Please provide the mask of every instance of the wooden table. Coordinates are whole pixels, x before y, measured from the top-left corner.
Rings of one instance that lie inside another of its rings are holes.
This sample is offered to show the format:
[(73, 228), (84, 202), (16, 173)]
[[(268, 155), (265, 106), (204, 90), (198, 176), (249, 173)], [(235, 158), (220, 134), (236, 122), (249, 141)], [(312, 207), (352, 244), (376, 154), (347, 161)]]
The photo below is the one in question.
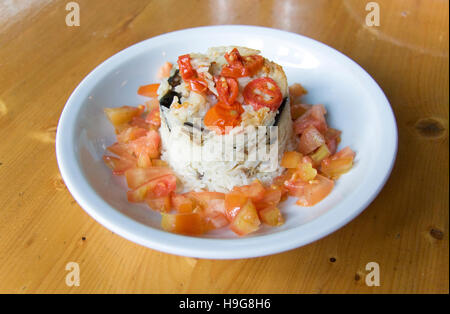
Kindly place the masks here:
[[(449, 106), (449, 5), (447, 0), (380, 0), (380, 26), (368, 27), (366, 23), (366, 0), (265, 0), (261, 1), (223, 0), (126, 0), (79, 0), (81, 18), (79, 27), (66, 27), (66, 1), (53, 0), (1, 1), (0, 6), (0, 292), (33, 293), (147, 292), (154, 293), (392, 293), (449, 293), (449, 196), (449, 155), (448, 128)], [(81, 80), (98, 64), (115, 53), (135, 43), (156, 35), (179, 29), (212, 24), (251, 24), (283, 29), (309, 36), (336, 48), (356, 61), (371, 74), (384, 90), (396, 114), (399, 130), (399, 148), (397, 161), (391, 177), (378, 198), (356, 219), (340, 230), (319, 241), (301, 248), (268, 257), (229, 261), (204, 260), (175, 256), (151, 250), (127, 241), (101, 226), (86, 214), (72, 198), (61, 179), (55, 157), (55, 132), (59, 116), (69, 95)], [(381, 286), (369, 287), (365, 285), (366, 265), (369, 261), (380, 264)], [(80, 264), (81, 280), (79, 287), (65, 285), (66, 264), (73, 261)]]

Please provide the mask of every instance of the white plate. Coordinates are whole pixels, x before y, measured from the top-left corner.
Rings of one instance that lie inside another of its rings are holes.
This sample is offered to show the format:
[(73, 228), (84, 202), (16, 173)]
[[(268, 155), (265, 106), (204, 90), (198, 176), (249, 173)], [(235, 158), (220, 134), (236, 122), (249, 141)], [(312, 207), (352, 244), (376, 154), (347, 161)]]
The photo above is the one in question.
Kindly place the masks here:
[[(278, 30), (248, 26), (214, 26), (183, 30), (151, 38), (128, 48), (113, 56), (100, 65), (83, 80), (68, 99), (58, 125), (56, 143), (57, 159), (62, 176), (69, 190), (80, 206), (102, 225), (127, 239), (153, 249), (184, 256), (221, 259), (244, 258), (268, 255), (299, 247), (326, 236), (346, 224), (368, 206), (380, 191), (389, 175), (395, 159), (397, 147), (397, 130), (394, 116), (388, 101), (379, 86), (359, 65), (337, 51), (321, 43), (299, 35)], [(260, 231), (245, 237), (238, 237), (228, 230), (220, 230), (202, 237), (190, 237), (173, 234), (161, 230), (159, 213), (151, 211), (144, 205), (129, 203), (126, 198), (124, 178), (113, 176), (101, 159), (107, 147), (115, 141), (114, 131), (103, 113), (103, 107), (135, 106), (147, 100), (135, 93), (140, 85), (156, 82), (156, 71), (164, 61), (174, 62), (179, 55), (191, 52), (205, 52), (209, 46), (234, 45), (245, 46), (262, 50), (262, 55), (282, 65), (287, 75), (289, 84), (298, 82), (304, 85), (309, 92), (306, 98), (307, 103), (323, 103), (328, 111), (328, 121), (331, 126), (344, 131), (340, 148), (349, 145), (357, 154), (354, 168), (338, 180), (332, 193), (316, 206), (308, 208), (296, 207), (294, 198), (289, 200), (282, 207), (286, 220), (283, 226), (276, 228), (263, 227)]]

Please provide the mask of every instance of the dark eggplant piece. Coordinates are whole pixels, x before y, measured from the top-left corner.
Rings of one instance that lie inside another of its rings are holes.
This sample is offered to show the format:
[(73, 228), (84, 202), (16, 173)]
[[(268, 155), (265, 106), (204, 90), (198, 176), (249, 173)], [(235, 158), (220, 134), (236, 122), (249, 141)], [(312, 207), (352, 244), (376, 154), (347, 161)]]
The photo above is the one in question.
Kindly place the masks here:
[(175, 96), (179, 97), (178, 98), (178, 101), (180, 104), (181, 94), (178, 93), (171, 90), (170, 90), (162, 97), (161, 98), (159, 102), (160, 102), (160, 105), (165, 107), (170, 108), (171, 105)]
[(181, 84), (181, 78), (179, 74), (179, 70), (177, 68), (176, 70), (172, 76), (168, 79), (168, 82), (172, 87), (173, 88)]
[(279, 122), (281, 116), (283, 112), (285, 107), (288, 100), (288, 97), (285, 97), (282, 102), (278, 110), (278, 112), (275, 118), (274, 126), (277, 126)]

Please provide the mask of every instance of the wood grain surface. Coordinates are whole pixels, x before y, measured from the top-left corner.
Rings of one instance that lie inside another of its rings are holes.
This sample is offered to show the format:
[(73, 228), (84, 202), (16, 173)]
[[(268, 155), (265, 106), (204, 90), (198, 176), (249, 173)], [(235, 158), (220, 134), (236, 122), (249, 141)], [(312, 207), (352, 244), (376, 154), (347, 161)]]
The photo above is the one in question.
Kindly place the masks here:
[[(445, 0), (379, 0), (381, 18), (379, 27), (368, 27), (365, 23), (367, 1), (359, 0), (210, 0), (79, 0), (81, 18), (79, 27), (69, 27), (65, 24), (67, 0), (32, 0), (16, 1), (0, 0), (0, 292), (9, 293), (346, 293), (449, 293), (449, 153), (448, 130), (449, 106), (449, 2)], [(373, 76), (389, 98), (397, 119), (399, 131), (399, 148), (397, 161), (391, 177), (380, 195), (360, 216), (338, 231), (317, 242), (285, 253), (259, 258), (227, 261), (186, 258), (154, 251), (129, 242), (101, 226), (86, 214), (73, 199), (61, 179), (55, 157), (55, 133), (58, 120), (67, 98), (80, 81), (101, 62), (122, 49), (153, 36), (179, 29), (214, 24), (246, 24), (266, 26), (303, 34), (332, 46), (355, 60)], [(68, 287), (65, 282), (67, 262), (79, 262), (81, 273), (80, 287)], [(366, 266), (370, 261), (380, 264), (381, 286), (369, 287), (365, 284)]]

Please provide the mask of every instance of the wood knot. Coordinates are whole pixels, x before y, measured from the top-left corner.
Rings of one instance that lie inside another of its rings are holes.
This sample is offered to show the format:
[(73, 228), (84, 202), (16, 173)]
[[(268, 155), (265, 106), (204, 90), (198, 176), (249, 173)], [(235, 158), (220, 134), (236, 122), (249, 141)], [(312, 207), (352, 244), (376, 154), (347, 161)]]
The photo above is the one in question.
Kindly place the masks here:
[(443, 122), (435, 118), (425, 118), (418, 120), (414, 126), (417, 132), (422, 136), (429, 138), (438, 138), (444, 135), (446, 130), (446, 129)]
[(442, 240), (444, 236), (444, 232), (436, 228), (431, 228), (429, 232), (430, 236), (437, 240)]

